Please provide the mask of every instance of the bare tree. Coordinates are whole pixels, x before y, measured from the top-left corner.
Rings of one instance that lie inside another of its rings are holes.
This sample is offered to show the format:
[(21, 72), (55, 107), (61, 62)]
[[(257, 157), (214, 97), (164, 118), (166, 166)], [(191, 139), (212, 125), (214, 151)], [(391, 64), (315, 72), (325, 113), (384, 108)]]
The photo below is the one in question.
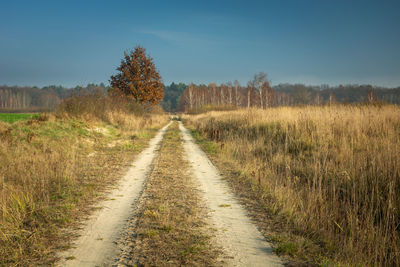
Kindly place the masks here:
[(319, 91), (317, 91), (315, 95), (314, 102), (315, 105), (321, 105), (322, 101), (322, 99), (321, 95)]
[(264, 92), (265, 102), (265, 107), (271, 107), (274, 103), (275, 97), (275, 93), (273, 89), (271, 87), (268, 81), (265, 81), (262, 86), (262, 91)]
[(333, 93), (332, 91), (330, 94), (329, 92), (329, 105), (331, 105), (335, 103), (336, 102), (336, 98), (334, 94)]
[(194, 107), (195, 103), (195, 91), (197, 91), (197, 89), (195, 85), (194, 84), (190, 84), (184, 91), (181, 97), (180, 104), (181, 108), (182, 108), (185, 110), (190, 110)]
[(253, 87), (249, 84), (248, 83), (247, 90), (247, 108), (250, 108), (251, 100), (251, 92)]
[(267, 76), (264, 72), (260, 72), (260, 73), (254, 75), (254, 78), (249, 83), (252, 88), (256, 90), (259, 94), (260, 103), (260, 107), (262, 108), (264, 107), (263, 102), (263, 93), (264, 83), (267, 82)]
[(236, 80), (234, 81), (235, 95), (235, 103), (236, 107), (239, 106), (240, 97), (239, 93), (240, 83)]
[(208, 87), (211, 92), (211, 103), (209, 104), (213, 105), (217, 105), (218, 101), (217, 103), (217, 85), (214, 81), (214, 83), (210, 83), (208, 86)]
[(370, 89), (367, 94), (365, 100), (368, 103), (373, 103), (378, 101), (378, 98), (374, 90), (372, 89)]
[(226, 92), (227, 90), (226, 85), (222, 84), (221, 84), (220, 88), (219, 86), (220, 98), (219, 105), (223, 105), (226, 104), (227, 100), (226, 102), (226, 94), (227, 96)]
[(233, 87), (232, 82), (227, 82), (226, 85), (228, 93), (228, 102), (229, 106), (232, 106), (233, 104)]

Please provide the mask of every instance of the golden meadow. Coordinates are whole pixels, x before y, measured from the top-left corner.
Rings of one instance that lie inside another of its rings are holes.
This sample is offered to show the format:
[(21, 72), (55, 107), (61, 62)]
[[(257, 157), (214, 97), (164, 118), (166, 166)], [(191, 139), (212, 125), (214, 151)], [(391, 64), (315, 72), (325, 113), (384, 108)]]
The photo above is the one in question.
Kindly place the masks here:
[(368, 266), (387, 265), (400, 265), (399, 243), (400, 202), (400, 107), (389, 105), (332, 106), (280, 107), (265, 109), (245, 109), (234, 111), (221, 111), (183, 117), (201, 136), (219, 143), (214, 148), (219, 156), (235, 162), (243, 174), (263, 191), (262, 198), (269, 198), (269, 209), (272, 214), (284, 215), (288, 223), (312, 236), (317, 237), (331, 262), (348, 265)]

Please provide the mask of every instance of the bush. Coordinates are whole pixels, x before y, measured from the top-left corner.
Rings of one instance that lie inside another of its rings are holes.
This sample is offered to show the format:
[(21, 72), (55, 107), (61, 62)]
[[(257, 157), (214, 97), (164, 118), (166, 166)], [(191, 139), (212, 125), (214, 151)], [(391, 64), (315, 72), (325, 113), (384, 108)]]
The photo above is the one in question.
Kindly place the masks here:
[(100, 94), (92, 94), (90, 95), (74, 96), (64, 100), (62, 102), (56, 109), (55, 113), (57, 117), (73, 117), (89, 119), (95, 119), (104, 120), (109, 122), (109, 112), (116, 113), (128, 113), (136, 115), (141, 116), (145, 114), (145, 110), (143, 106), (137, 103), (130, 101), (123, 97), (119, 96), (115, 96), (111, 97)]

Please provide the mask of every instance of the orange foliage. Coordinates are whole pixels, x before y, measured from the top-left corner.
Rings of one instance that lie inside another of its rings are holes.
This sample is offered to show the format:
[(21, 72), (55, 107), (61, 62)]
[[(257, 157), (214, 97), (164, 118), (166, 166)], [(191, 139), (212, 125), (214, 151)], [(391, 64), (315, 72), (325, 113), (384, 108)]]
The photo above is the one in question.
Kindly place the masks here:
[(132, 51), (124, 53), (124, 58), (121, 62), (121, 65), (117, 69), (119, 73), (111, 77), (110, 83), (113, 89), (113, 93), (118, 95), (122, 94), (135, 101), (145, 105), (156, 105), (163, 99), (164, 93), (164, 86), (161, 80), (161, 77), (156, 68), (151, 57), (146, 55), (145, 47), (138, 46)]

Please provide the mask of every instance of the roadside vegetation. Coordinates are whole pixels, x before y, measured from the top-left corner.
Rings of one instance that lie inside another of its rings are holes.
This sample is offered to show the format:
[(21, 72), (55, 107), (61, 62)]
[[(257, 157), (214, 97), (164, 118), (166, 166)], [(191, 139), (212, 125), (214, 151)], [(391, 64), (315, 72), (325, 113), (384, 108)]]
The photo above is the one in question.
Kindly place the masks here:
[(189, 163), (182, 158), (183, 147), (177, 122), (174, 122), (169, 128), (161, 145), (159, 157), (156, 159), (154, 168), (147, 182), (146, 188), (140, 201), (138, 210), (133, 219), (131, 231), (136, 234), (130, 238), (133, 244), (129, 246), (129, 250), (124, 252), (125, 258), (123, 264), (129, 266), (214, 266), (220, 252), (212, 246), (211, 237), (213, 233), (206, 223), (207, 212), (203, 205), (189, 171)]
[(168, 121), (168, 117), (155, 108), (147, 111), (141, 106), (123, 99), (110, 98), (103, 95), (89, 95), (66, 99), (55, 112), (12, 123), (0, 122), (0, 265), (15, 266), (27, 266), (54, 263), (54, 249), (68, 248), (68, 242), (71, 237), (59, 230), (63, 228), (72, 227), (90, 211), (90, 204), (114, 184), (133, 157), (146, 146), (148, 140)]
[(233, 111), (217, 111), (196, 115), (183, 115), (184, 122), (192, 127), (194, 135), (198, 141), (231, 183), (232, 187), (246, 204), (258, 225), (269, 240), (275, 243), (277, 253), (290, 256), (299, 264), (367, 266), (400, 266), (400, 241), (399, 237), (400, 197), (400, 107), (390, 105), (334, 105), (332, 106), (280, 107), (265, 109), (244, 109)]

